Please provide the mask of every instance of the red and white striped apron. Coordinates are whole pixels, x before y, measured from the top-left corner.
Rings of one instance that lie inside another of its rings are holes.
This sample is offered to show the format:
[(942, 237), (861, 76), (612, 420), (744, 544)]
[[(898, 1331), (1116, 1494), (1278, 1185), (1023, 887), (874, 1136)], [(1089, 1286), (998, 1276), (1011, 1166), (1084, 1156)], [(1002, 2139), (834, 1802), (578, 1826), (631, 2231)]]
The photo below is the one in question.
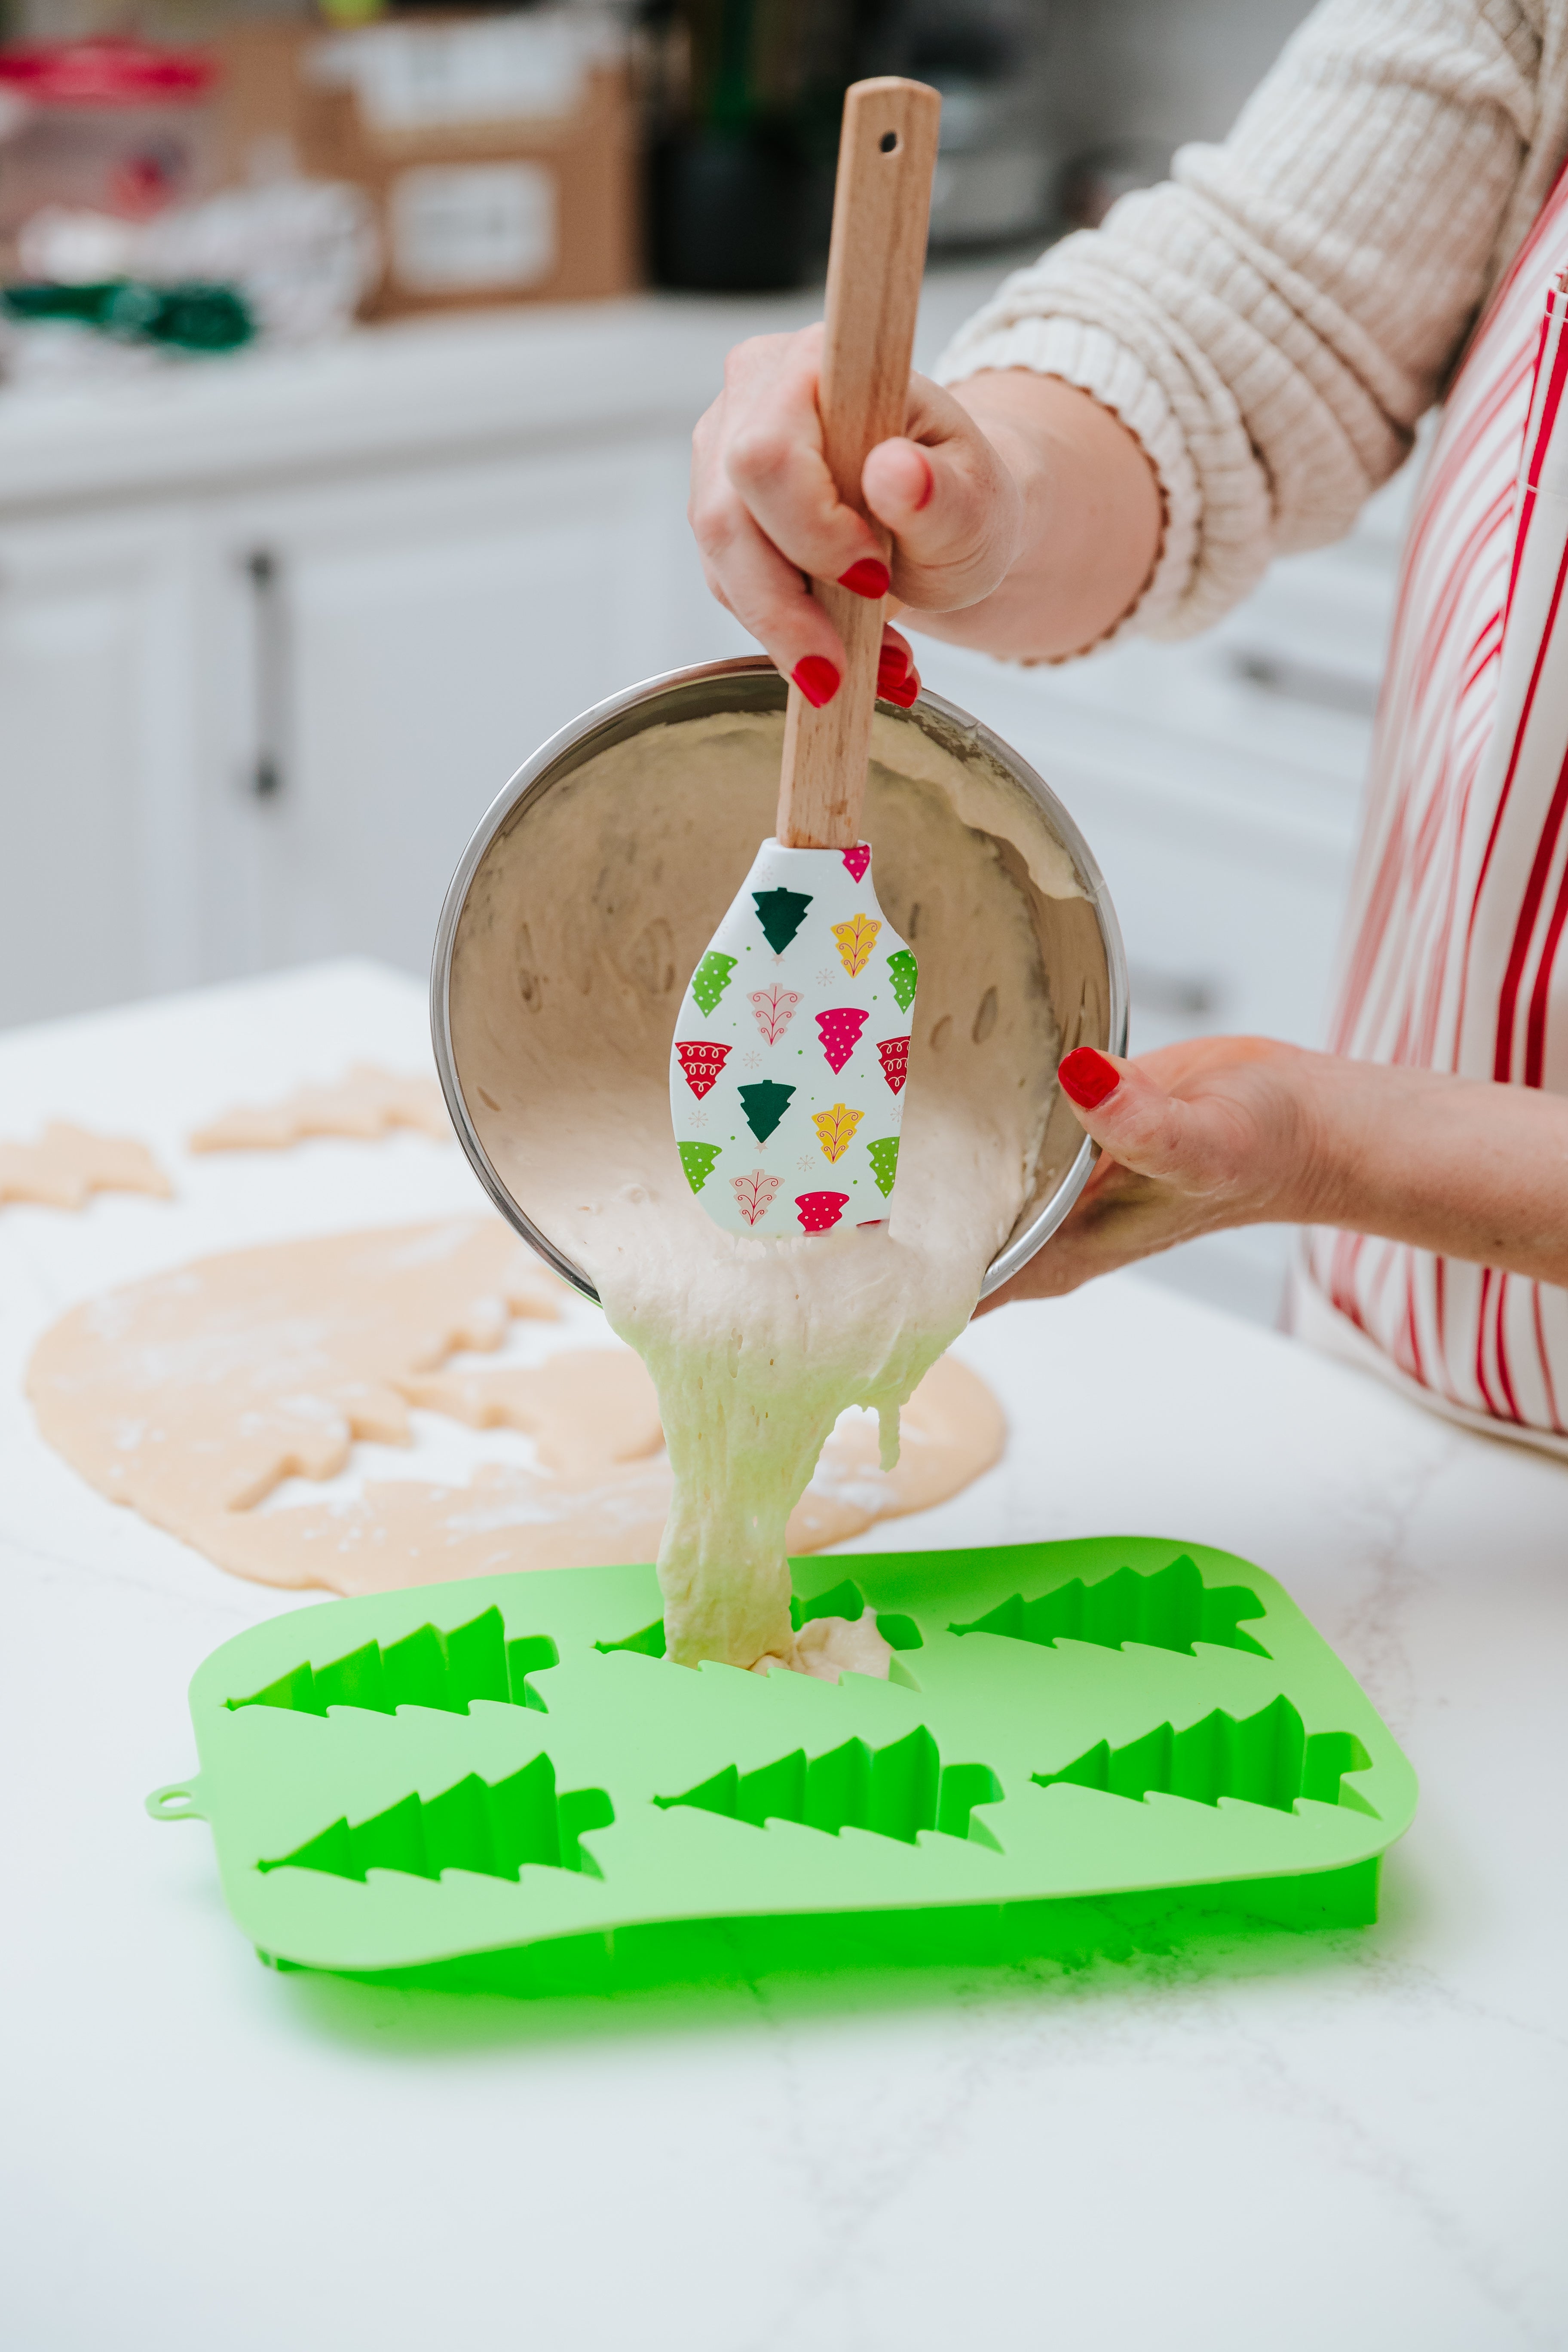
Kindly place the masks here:
[[(1417, 502), (1404, 566), (1330, 1046), (1342, 1055), (1568, 1092), (1568, 298), (1556, 276), (1568, 256), (1568, 173), (1564, 173), (1488, 309), (1447, 401)], [(1427, 1400), (1493, 1431), (1568, 1452), (1568, 1291), (1380, 1239), (1317, 1229), (1310, 1235), (1293, 1318), (1300, 1335), (1416, 1385)]]

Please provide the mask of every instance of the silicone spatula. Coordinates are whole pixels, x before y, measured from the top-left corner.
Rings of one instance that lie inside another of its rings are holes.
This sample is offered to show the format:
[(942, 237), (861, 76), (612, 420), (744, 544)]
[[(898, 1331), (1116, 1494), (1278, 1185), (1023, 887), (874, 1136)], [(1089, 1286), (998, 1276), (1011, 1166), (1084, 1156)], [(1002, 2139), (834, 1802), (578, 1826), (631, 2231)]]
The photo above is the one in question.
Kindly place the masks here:
[[(848, 656), (837, 694), (820, 709), (789, 687), (777, 822), (693, 975), (676, 1022), (670, 1065), (671, 1119), (687, 1181), (718, 1225), (738, 1234), (783, 1238), (884, 1220), (895, 1181), (917, 972), (914, 955), (880, 912), (860, 826), (885, 604), (817, 579), (812, 588), (835, 623)], [(864, 514), (860, 476), (869, 449), (902, 431), (938, 136), (939, 94), (916, 81), (884, 77), (855, 84), (846, 97), (837, 180), (818, 399), (826, 459), (841, 498)], [(889, 536), (868, 517), (884, 549)]]

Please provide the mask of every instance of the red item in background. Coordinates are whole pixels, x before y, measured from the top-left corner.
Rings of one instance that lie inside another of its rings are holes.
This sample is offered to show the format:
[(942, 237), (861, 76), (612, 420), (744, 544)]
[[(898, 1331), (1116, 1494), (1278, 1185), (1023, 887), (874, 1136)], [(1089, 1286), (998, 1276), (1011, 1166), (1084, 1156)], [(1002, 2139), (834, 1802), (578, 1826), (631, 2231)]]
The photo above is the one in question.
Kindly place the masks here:
[(209, 192), (214, 182), (214, 119), (208, 98), (216, 79), (216, 61), (201, 50), (166, 48), (128, 38), (0, 48), (0, 92), (23, 102), (24, 119), (0, 144), (0, 274), (20, 275), (14, 240), (28, 218), (48, 207), (95, 212), (140, 220)]
[(128, 38), (102, 38), (73, 43), (0, 48), (0, 85), (38, 106), (90, 108), (197, 102), (205, 96), (216, 78), (216, 62), (205, 50), (164, 48)]
[(1081, 1108), (1091, 1109), (1102, 1103), (1121, 1085), (1121, 1074), (1106, 1056), (1092, 1047), (1079, 1047), (1067, 1055), (1058, 1066), (1058, 1079), (1071, 1100)]

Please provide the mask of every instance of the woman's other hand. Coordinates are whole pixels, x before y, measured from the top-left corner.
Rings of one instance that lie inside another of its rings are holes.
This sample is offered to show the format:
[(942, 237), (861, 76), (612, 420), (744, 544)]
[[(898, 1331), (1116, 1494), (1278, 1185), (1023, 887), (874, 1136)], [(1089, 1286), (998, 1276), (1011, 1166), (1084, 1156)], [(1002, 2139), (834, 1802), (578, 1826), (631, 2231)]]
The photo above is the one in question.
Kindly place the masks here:
[(1568, 1282), (1568, 1098), (1534, 1089), (1343, 1059), (1257, 1037), (1206, 1037), (1127, 1059), (1080, 1047), (1063, 1060), (1059, 1081), (1103, 1153), (1062, 1229), (985, 1307), (1068, 1292), (1094, 1277), (1211, 1231), (1264, 1222), (1315, 1223), (1378, 1235), (1559, 1286)]
[(1022, 1298), (1061, 1295), (1100, 1275), (1222, 1227), (1261, 1222), (1298, 1222), (1311, 1216), (1310, 1171), (1319, 1157), (1311, 1095), (1304, 1065), (1324, 1059), (1260, 1037), (1210, 1037), (1176, 1045), (1129, 1060), (1081, 1047), (1065, 1058), (1058, 1076), (1083, 1125), (1103, 1151), (1074, 1208), (1056, 1236), (980, 1312)]
[[(868, 456), (859, 487), (868, 513), (891, 535), (890, 589), (916, 626), (1002, 654), (1032, 656), (1075, 651), (1105, 632), (1137, 596), (1159, 546), (1160, 497), (1149, 464), (1123, 426), (1086, 395), (1058, 381), (1016, 373), (976, 376), (952, 395), (918, 374), (910, 377), (905, 434), (879, 444)], [(881, 544), (866, 516), (840, 499), (826, 461), (817, 399), (822, 328), (751, 340), (730, 352), (723, 392), (696, 427), (689, 515), (710, 590), (816, 701), (831, 698), (845, 661), (836, 630), (809, 591), (809, 578), (834, 580), (877, 599), (890, 587)]]

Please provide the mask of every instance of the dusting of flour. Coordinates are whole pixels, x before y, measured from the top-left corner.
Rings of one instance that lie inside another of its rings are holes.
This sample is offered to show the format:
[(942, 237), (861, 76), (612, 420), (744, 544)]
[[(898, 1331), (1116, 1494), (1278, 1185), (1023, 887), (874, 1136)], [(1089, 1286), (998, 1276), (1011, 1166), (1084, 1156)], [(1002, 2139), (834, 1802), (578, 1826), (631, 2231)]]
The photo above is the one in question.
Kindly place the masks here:
[(748, 714), (659, 726), (598, 753), (493, 843), (472, 885), (454, 950), (451, 999), (454, 1055), (471, 1118), (499, 1176), (537, 1225), (590, 1276), (614, 1329), (643, 1356), (657, 1387), (675, 1487), (658, 1561), (669, 1657), (837, 1673), (844, 1664), (876, 1667), (869, 1626), (793, 1633), (784, 1530), (840, 1412), (859, 1404), (880, 1414), (885, 1463), (896, 1458), (899, 1408), (970, 1318), (987, 1266), (1027, 1202), (1049, 1107), (1058, 1045), (1031, 901), (1077, 896), (1068, 863), (1040, 819), (1029, 823), (983, 771), (879, 715), (865, 818), (883, 908), (921, 963), (899, 1179), (887, 1224), (781, 1241), (720, 1231), (690, 1193), (672, 1140), (668, 1094), (669, 1041), (685, 984), (773, 822), (783, 721)]

